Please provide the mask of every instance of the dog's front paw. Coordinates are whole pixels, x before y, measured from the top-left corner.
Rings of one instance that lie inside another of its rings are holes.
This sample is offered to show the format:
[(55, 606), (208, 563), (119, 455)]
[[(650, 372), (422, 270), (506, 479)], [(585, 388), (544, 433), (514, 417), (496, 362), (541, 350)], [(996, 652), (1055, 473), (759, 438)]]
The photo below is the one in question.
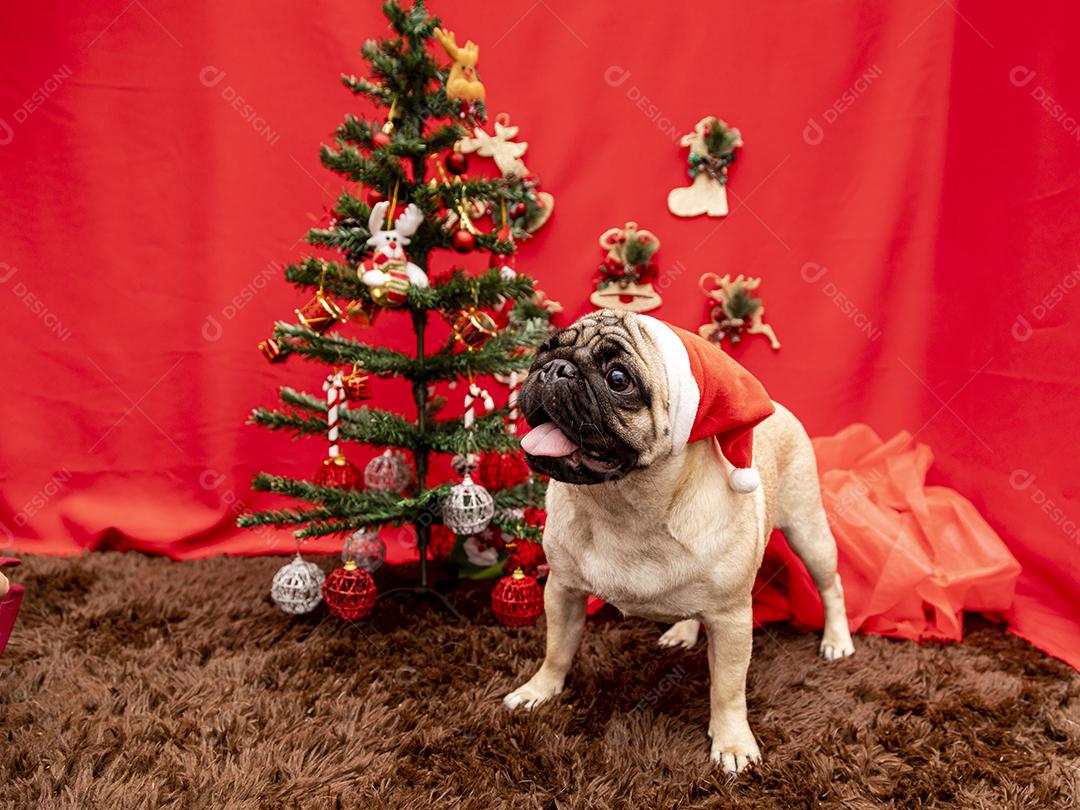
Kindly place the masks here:
[(511, 710), (522, 707), (528, 710), (540, 705), (561, 692), (563, 687), (562, 680), (549, 677), (541, 670), (529, 681), (503, 698), (504, 705)]
[(724, 731), (708, 732), (713, 741), (713, 747), (708, 757), (724, 768), (724, 773), (737, 773), (753, 762), (761, 762), (761, 751), (745, 719), (740, 723), (731, 723)]
[(687, 619), (676, 623), (660, 636), (658, 645), (664, 647), (682, 647), (688, 649), (693, 648), (697, 642), (701, 623), (695, 619)]
[(734, 774), (740, 772), (749, 765), (762, 759), (760, 750), (747, 725), (741, 730), (731, 731), (716, 734), (710, 733), (712, 740), (710, 758), (712, 762), (721, 764), (725, 773)]
[(852, 639), (846, 625), (842, 629), (830, 632), (829, 628), (825, 630), (819, 649), (820, 654), (826, 661), (832, 661), (853, 655), (855, 651)]

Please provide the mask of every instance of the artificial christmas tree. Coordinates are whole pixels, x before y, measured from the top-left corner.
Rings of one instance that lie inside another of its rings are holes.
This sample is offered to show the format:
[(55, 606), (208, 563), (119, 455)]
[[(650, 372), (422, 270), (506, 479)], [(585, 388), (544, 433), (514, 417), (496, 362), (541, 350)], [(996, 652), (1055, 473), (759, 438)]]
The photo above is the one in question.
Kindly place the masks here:
[[(507, 271), (518, 243), (550, 216), (552, 201), (533, 176), (467, 177), (468, 162), (454, 159), (452, 180), (442, 164), (458, 142), (485, 122), (483, 99), (447, 93), (447, 81), (461, 80), (464, 65), (470, 81), (475, 81), (476, 44), (454, 49), (456, 64), (450, 71), (436, 62), (435, 37), (450, 51), (454, 35), (440, 30), (420, 0), (408, 10), (394, 0), (382, 6), (394, 36), (365, 42), (361, 51), (371, 68), (370, 78), (342, 77), (347, 87), (387, 111), (380, 121), (349, 116), (337, 130), (336, 145), (322, 147), (322, 163), (355, 185), (341, 194), (325, 228), (309, 231), (308, 243), (335, 252), (333, 259), (314, 256), (286, 268), (286, 280), (313, 296), (298, 312), (300, 323), (279, 322), (259, 349), (276, 364), (293, 355), (331, 366), (324, 398), (285, 387), (280, 392), (285, 409), (255, 408), (253, 424), (303, 437), (328, 432), (331, 453), (324, 467), (353, 471), (337, 443), (357, 442), (402, 454), (402, 467), (416, 478), (395, 486), (375, 486), (371, 466), (366, 489), (361, 489), (357, 475), (333, 477), (322, 471), (312, 480), (260, 472), (252, 487), (293, 497), (305, 505), (242, 515), (240, 526), (291, 525), (298, 540), (409, 523), (414, 524), (420, 563), (419, 583), (401, 591), (430, 596), (453, 608), (429, 583), (426, 562), (432, 526), (443, 521), (443, 505), (452, 518), (461, 518), (461, 483), (445, 482), (433, 487), (428, 480), (432, 454), (519, 453), (509, 407), (496, 408), (484, 390), (484, 414), (467, 413), (464, 419), (439, 419), (435, 384), (467, 380), (473, 401), (482, 377), (510, 378), (512, 391), (550, 330), (549, 310), (526, 275)], [(521, 508), (541, 503), (544, 483), (530, 476), (491, 495), (492, 523), (511, 535), (539, 540), (539, 529), (519, 518)], [(368, 406), (351, 409), (348, 404), (370, 396), (369, 375), (402, 377), (411, 383), (415, 412), (411, 417)], [(437, 250), (486, 251), (493, 258), (477, 276), (458, 268), (437, 279), (429, 274), (429, 257)], [(415, 356), (380, 346), (378, 331), (397, 318), (408, 319), (416, 338)], [(436, 312), (453, 330), (433, 351), (429, 328)], [(344, 332), (358, 326), (369, 332), (360, 339)]]

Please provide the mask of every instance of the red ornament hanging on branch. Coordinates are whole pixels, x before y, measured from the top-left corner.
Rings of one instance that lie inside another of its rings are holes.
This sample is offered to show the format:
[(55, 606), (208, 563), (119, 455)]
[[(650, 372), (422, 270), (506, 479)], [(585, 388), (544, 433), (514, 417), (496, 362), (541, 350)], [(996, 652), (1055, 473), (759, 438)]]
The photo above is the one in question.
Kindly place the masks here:
[(489, 452), (483, 454), (480, 459), (477, 472), (478, 481), (489, 490), (497, 491), (523, 484), (529, 478), (529, 469), (520, 452), (509, 452), (503, 453)]
[(315, 475), (314, 483), (323, 487), (332, 487), (349, 490), (362, 490), (362, 474), (360, 470), (341, 455), (326, 458)]
[(465, 346), (468, 351), (474, 351), (482, 346), (498, 332), (498, 325), (491, 315), (475, 306), (471, 306), (454, 314), (450, 321), (455, 341)]
[(519, 538), (511, 549), (508, 557), (504, 564), (504, 570), (508, 571), (521, 570), (527, 575), (535, 576), (546, 575), (548, 571), (547, 561), (542, 547), (539, 543)]
[(372, 612), (377, 596), (377, 590), (374, 581), (368, 572), (358, 567), (354, 561), (350, 560), (341, 567), (334, 570), (325, 580), (322, 587), (323, 598), (330, 612), (338, 618), (350, 621), (366, 617)]
[(429, 558), (436, 561), (448, 561), (455, 544), (457, 537), (446, 525), (436, 524), (431, 527), (430, 540), (427, 548)]
[(294, 310), (301, 324), (319, 334), (324, 334), (328, 331), (337, 323), (345, 318), (343, 311), (337, 304), (326, 296), (321, 287), (306, 305)]
[(448, 154), (445, 159), (445, 163), (447, 171), (454, 175), (463, 175), (468, 169), (468, 160), (466, 156), (460, 152), (455, 151)]
[(464, 228), (460, 228), (452, 235), (452, 246), (454, 250), (460, 253), (466, 253), (470, 252), (475, 248), (476, 242), (475, 236), (469, 231)]
[(352, 371), (348, 374), (342, 377), (342, 382), (344, 394), (346, 399), (352, 402), (356, 402), (371, 399), (370, 379), (369, 375), (354, 365)]
[(491, 601), (493, 611), (500, 622), (507, 627), (522, 627), (532, 625), (543, 612), (543, 591), (535, 576), (528, 576), (518, 567), (512, 574), (501, 579), (493, 589)]
[(260, 351), (267, 359), (270, 363), (279, 363), (286, 361), (286, 356), (282, 354), (279, 343), (273, 338), (269, 338), (260, 342), (257, 347)]

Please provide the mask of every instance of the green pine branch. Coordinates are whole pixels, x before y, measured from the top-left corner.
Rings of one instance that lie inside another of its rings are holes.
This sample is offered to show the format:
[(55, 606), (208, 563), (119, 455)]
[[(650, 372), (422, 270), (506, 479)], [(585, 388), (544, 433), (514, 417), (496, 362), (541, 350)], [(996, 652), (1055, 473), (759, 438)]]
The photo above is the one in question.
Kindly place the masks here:
[[(420, 450), (455, 455), (469, 452), (512, 451), (519, 446), (518, 440), (506, 431), (507, 408), (501, 408), (476, 419), (472, 431), (466, 430), (463, 418), (435, 420), (426, 433), (421, 433), (415, 425), (400, 414), (379, 409), (363, 407), (357, 409), (347, 408), (339, 410), (339, 439), (377, 447), (406, 449), (414, 453)], [(271, 430), (289, 432), (295, 438), (326, 434), (326, 401), (284, 386), (280, 393), (282, 401), (287, 405), (306, 410), (309, 414), (258, 407), (253, 409), (248, 423)]]
[(454, 272), (451, 277), (438, 285), (426, 288), (409, 288), (409, 305), (418, 309), (435, 309), (451, 312), (473, 305), (492, 308), (501, 305), (506, 297), (518, 300), (533, 298), (536, 282), (531, 278), (520, 274), (511, 279), (504, 279), (497, 268), (490, 268), (480, 276), (467, 276), (460, 270)]
[[(299, 538), (349, 533), (358, 529), (426, 520), (438, 515), (440, 502), (449, 495), (452, 484), (448, 483), (429, 489), (415, 497), (400, 497), (394, 494), (343, 490), (331, 487), (320, 487), (307, 481), (260, 473), (253, 480), (253, 489), (291, 496), (323, 508), (310, 510), (268, 510), (241, 515), (237, 524), (243, 527), (263, 525), (305, 525), (293, 532)], [(506, 512), (535, 502), (537, 483), (531, 481), (518, 486), (492, 493), (496, 514), (493, 521), (498, 527), (515, 535), (538, 540), (538, 530)]]
[(397, 376), (421, 383), (457, 380), (471, 373), (478, 375), (508, 374), (527, 370), (533, 361), (528, 351), (536, 348), (549, 334), (547, 323), (541, 319), (530, 319), (518, 325), (500, 332), (479, 348), (471, 352), (459, 350), (451, 338), (440, 351), (426, 356), (422, 362), (408, 355), (385, 348), (369, 346), (354, 339), (340, 336), (331, 331), (322, 336), (300, 325), (278, 322), (273, 333), (284, 355), (295, 354), (309, 360), (338, 365), (356, 364), (371, 374)]
[(263, 525), (284, 526), (295, 525), (314, 521), (330, 519), (334, 517), (334, 511), (327, 507), (317, 507), (303, 510), (296, 509), (269, 510), (253, 513), (247, 513), (238, 518), (238, 526), (251, 527)]
[(342, 263), (309, 257), (301, 263), (287, 265), (285, 269), (285, 280), (297, 287), (306, 290), (315, 290), (322, 284), (325, 291), (340, 299), (351, 300), (370, 301), (369, 289), (360, 280), (356, 269)]
[(419, 372), (419, 363), (409, 355), (382, 347), (374, 347), (351, 338), (342, 337), (332, 331), (322, 336), (303, 326), (282, 322), (276, 322), (273, 333), (284, 354), (295, 354), (331, 365), (357, 364), (369, 373), (377, 375), (391, 375), (417, 379)]

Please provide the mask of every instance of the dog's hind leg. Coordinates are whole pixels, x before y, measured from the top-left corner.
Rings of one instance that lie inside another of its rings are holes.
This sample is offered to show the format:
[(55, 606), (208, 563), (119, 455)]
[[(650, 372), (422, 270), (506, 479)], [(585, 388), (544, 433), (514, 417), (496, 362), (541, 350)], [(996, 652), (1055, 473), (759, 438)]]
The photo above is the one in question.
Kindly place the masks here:
[(837, 570), (837, 548), (822, 503), (815, 460), (808, 439), (804, 439), (805, 444), (790, 460), (781, 485), (777, 522), (790, 546), (806, 566), (821, 595), (824, 611), (824, 630), (819, 652), (827, 660), (833, 660), (852, 655), (854, 650), (847, 619), (842, 585)]
[(686, 619), (676, 623), (661, 635), (658, 641), (658, 645), (664, 647), (682, 647), (690, 649), (696, 645), (700, 629), (700, 622), (696, 619)]

